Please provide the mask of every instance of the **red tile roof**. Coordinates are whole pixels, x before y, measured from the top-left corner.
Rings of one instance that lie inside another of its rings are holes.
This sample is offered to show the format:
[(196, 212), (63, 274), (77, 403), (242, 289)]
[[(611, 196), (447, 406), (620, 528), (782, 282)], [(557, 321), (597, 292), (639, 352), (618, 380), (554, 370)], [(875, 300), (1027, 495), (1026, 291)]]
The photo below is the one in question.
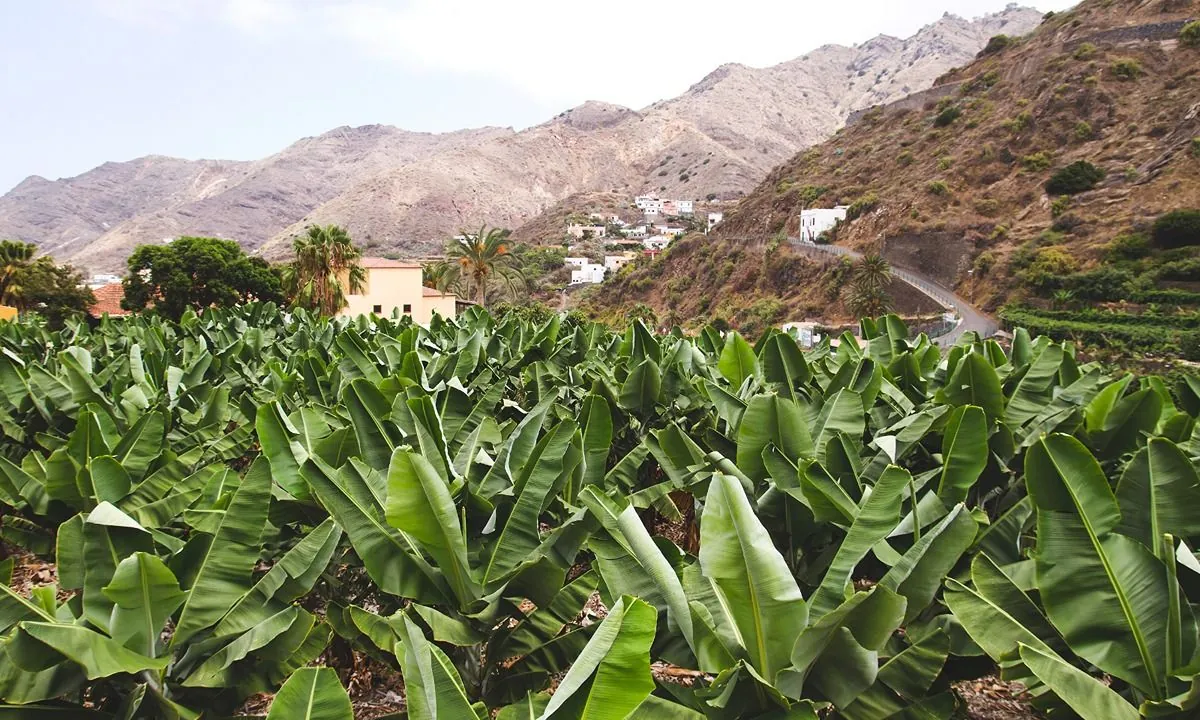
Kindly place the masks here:
[(132, 314), (120, 307), (124, 296), (122, 283), (113, 283), (92, 290), (97, 302), (89, 308), (89, 314), (94, 317), (100, 317), (106, 314), (112, 316), (123, 316)]
[(421, 264), (395, 260), (379, 257), (362, 257), (359, 264), (365, 269), (384, 268), (421, 268)]

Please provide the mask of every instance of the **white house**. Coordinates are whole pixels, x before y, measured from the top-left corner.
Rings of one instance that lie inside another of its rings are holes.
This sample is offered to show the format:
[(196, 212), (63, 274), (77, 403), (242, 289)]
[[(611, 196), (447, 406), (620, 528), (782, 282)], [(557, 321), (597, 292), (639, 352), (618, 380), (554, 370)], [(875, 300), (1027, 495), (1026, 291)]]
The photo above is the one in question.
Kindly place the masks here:
[(802, 210), (801, 215), (801, 221), (800, 236), (803, 241), (814, 242), (824, 233), (835, 227), (837, 223), (846, 220), (847, 206), (838, 206), (832, 209), (820, 208)]
[(604, 256), (604, 266), (607, 271), (612, 272), (616, 272), (628, 264), (633, 261), (633, 257), (626, 255), (618, 255), (614, 256)]
[(646, 195), (635, 197), (635, 204), (643, 213), (650, 214), (660, 214), (663, 210), (664, 202), (653, 195)]
[(86, 283), (87, 287), (94, 290), (108, 285), (121, 283), (123, 279), (119, 276), (114, 274), (95, 274)]
[(709, 212), (707, 218), (708, 223), (707, 226), (707, 230), (710, 231), (723, 220), (723, 213), (719, 212)]
[(567, 234), (577, 239), (596, 238), (601, 238), (605, 237), (607, 233), (607, 229), (605, 225), (587, 225), (571, 223), (567, 227)]
[(604, 265), (592, 263), (588, 262), (581, 267), (571, 271), (570, 285), (589, 284), (598, 284), (603, 282), (607, 269)]
[(565, 263), (579, 269), (581, 269), (590, 263), (589, 259), (585, 257), (565, 257)]
[(662, 226), (657, 228), (656, 228), (661, 235), (667, 236), (674, 238), (682, 237), (686, 232), (686, 228), (680, 227)]
[(784, 332), (792, 335), (797, 341), (800, 346), (807, 349), (811, 348), (820, 343), (821, 339), (821, 335), (817, 332), (818, 324), (810, 321), (803, 322), (794, 322), (784, 324), (781, 328)]
[(647, 226), (643, 224), (643, 225), (625, 227), (621, 231), (624, 236), (631, 239), (642, 239), (648, 236), (648, 230)]
[(677, 213), (680, 215), (691, 215), (694, 211), (694, 201), (690, 200), (678, 200), (674, 202)]
[(672, 242), (673, 238), (668, 236), (656, 236), (654, 237), (647, 238), (642, 241), (643, 247), (647, 250), (656, 250), (660, 251), (665, 249)]

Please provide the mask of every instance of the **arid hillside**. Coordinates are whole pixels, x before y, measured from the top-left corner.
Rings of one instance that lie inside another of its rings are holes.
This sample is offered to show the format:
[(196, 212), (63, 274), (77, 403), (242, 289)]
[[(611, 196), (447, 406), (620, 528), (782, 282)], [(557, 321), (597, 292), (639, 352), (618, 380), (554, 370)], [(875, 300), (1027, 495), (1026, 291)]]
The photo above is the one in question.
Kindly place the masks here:
[[(788, 256), (786, 237), (796, 235), (802, 208), (850, 205), (850, 220), (839, 227), (834, 241), (864, 251), (881, 251), (895, 265), (925, 272), (989, 308), (1055, 288), (1066, 289), (1080, 299), (1111, 300), (1086, 284), (1113, 258), (1113, 242), (1145, 245), (1154, 220), (1167, 211), (1200, 206), (1200, 47), (1181, 39), (1181, 31), (1200, 11), (1190, 0), (1086, 0), (1074, 10), (1050, 17), (1028, 38), (996, 42), (975, 61), (941, 78), (935, 88), (914, 98), (869, 111), (830, 140), (798, 154), (780, 166), (731, 212), (717, 232), (671, 249), (659, 263), (633, 270), (594, 302), (606, 313), (616, 305), (646, 302), (684, 317), (734, 314), (763, 297), (778, 305), (777, 319), (812, 314), (835, 320), (840, 307), (820, 304), (831, 270), (805, 260), (767, 261), (764, 251)], [(1104, 176), (1092, 187), (1050, 192), (1046, 183), (1060, 171), (1087, 162)], [(796, 263), (781, 286), (778, 277), (789, 263)]]
[(75, 178), (51, 181), (34, 176), (0, 199), (0, 236), (35, 242), (45, 251), (98, 272), (119, 269), (132, 247), (185, 234), (229, 237), (274, 259), (286, 255), (290, 237), (309, 223), (339, 222), (376, 251), (418, 256), (440, 250), (445, 238), (462, 227), (483, 224), (519, 227), (576, 192), (611, 191), (629, 195), (652, 190), (673, 197), (734, 199), (750, 191), (774, 167), (799, 150), (827, 138), (855, 111), (928, 87), (939, 74), (968, 61), (993, 34), (1022, 34), (1036, 25), (1041, 13), (1015, 6), (998, 14), (968, 21), (949, 14), (906, 40), (881, 36), (852, 48), (828, 46), (775, 67), (758, 69), (732, 64), (719, 68), (682, 95), (638, 111), (603, 103), (587, 103), (523, 131), (489, 128), (438, 135), (411, 133), (385, 126), (342, 128), (297, 143), (275, 155), (256, 162), (193, 161), (156, 157), (107, 164)]

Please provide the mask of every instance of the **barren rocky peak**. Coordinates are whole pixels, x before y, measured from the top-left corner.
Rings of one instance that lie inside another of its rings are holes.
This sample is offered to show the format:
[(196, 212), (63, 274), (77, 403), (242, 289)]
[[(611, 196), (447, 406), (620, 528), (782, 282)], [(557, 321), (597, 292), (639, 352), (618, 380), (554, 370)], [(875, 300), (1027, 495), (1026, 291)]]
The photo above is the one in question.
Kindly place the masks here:
[(947, 15), (906, 40), (881, 35), (855, 47), (824, 46), (801, 58), (763, 69), (734, 64), (722, 65), (678, 97), (637, 110), (592, 100), (524, 131), (492, 127), (437, 134), (411, 132), (385, 125), (339, 128), (301, 140), (268, 157), (249, 163), (150, 156), (123, 163), (108, 163), (74, 178), (52, 181), (32, 176), (0, 199), (0, 235), (35, 242), (47, 252), (96, 272), (119, 270), (133, 247), (186, 234), (229, 237), (273, 259), (286, 256), (289, 238), (309, 223), (341, 223), (375, 252), (422, 255), (439, 251), (446, 237), (461, 227), (483, 223), (519, 227), (573, 194), (603, 191), (634, 194), (651, 190), (667, 196), (737, 198), (754, 187), (770, 170), (799, 150), (829, 137), (853, 111), (924, 89), (952, 67), (965, 64), (998, 32), (1019, 35), (1035, 27), (1042, 14), (1028, 9), (1014, 8), (975, 21)]

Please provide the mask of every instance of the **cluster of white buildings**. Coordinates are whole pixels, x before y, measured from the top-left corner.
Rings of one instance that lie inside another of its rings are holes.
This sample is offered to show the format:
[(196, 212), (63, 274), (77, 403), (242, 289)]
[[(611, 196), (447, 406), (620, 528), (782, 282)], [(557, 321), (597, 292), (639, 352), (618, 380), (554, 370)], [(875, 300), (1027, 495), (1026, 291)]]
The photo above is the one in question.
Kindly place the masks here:
[(694, 200), (672, 200), (660, 199), (654, 195), (635, 196), (635, 206), (645, 214), (650, 215), (682, 216), (694, 214)]
[(838, 223), (846, 221), (848, 206), (837, 206), (833, 208), (822, 208), (801, 210), (801, 218), (800, 237), (803, 242), (815, 243), (820, 236), (836, 227)]

